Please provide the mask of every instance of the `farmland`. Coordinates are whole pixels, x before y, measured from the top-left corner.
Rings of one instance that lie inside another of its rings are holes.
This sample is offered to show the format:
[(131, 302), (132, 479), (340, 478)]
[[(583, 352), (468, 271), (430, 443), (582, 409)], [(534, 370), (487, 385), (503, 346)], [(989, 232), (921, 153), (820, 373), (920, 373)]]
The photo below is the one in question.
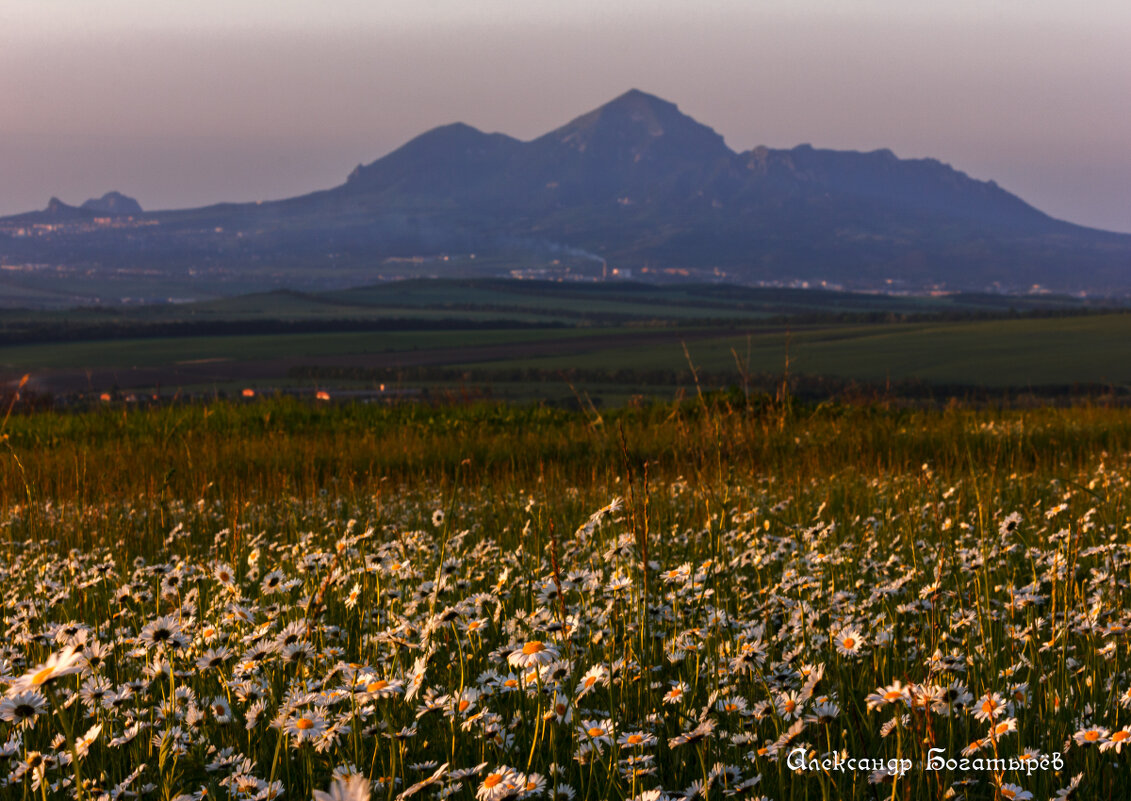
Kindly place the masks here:
[(237, 394), (247, 387), (262, 392), (301, 390), (372, 392), (381, 387), (423, 397), (450, 397), (453, 393), (500, 399), (575, 403), (580, 394), (605, 407), (619, 405), (634, 397), (667, 400), (705, 388), (743, 387), (744, 392), (773, 392), (787, 370), (797, 382), (794, 392), (817, 398), (853, 393), (891, 393), (936, 401), (981, 394), (1063, 397), (1078, 393), (1122, 395), (1129, 380), (1131, 318), (1121, 310), (1075, 299), (962, 295), (913, 297), (696, 285), (663, 287), (616, 283), (565, 285), (519, 281), (408, 282), (319, 294), (283, 292), (182, 305), (78, 309), (66, 313), (13, 311), (0, 324), (0, 377), (12, 381), (30, 373), (33, 392), (66, 397), (154, 393)]

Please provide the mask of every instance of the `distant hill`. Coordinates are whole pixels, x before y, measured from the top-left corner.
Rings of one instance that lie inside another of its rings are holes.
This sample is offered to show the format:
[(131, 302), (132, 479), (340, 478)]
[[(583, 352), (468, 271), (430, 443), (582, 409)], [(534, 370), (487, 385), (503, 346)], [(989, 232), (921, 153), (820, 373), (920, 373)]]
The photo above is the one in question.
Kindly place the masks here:
[(72, 206), (53, 196), (42, 211), (28, 213), (0, 218), (0, 231), (5, 227), (11, 228), (15, 224), (54, 224), (67, 221), (88, 221), (99, 216), (139, 216), (143, 214), (143, 210), (137, 200), (115, 191), (111, 191), (98, 198), (88, 199), (79, 206)]
[[(222, 204), (190, 210), (143, 212), (137, 202), (113, 192), (78, 209), (53, 200), (46, 211), (0, 219), (0, 261), (150, 269), (240, 283), (239, 288), (355, 283), (393, 271), (400, 277), (434, 274), (506, 274), (535, 265), (544, 276), (629, 274), (646, 280), (717, 279), (746, 283), (827, 285), (858, 289), (1031, 291), (1035, 286), (1062, 292), (1120, 293), (1131, 290), (1131, 235), (1102, 232), (1053, 219), (992, 182), (979, 181), (935, 159), (899, 159), (889, 150), (863, 152), (824, 150), (805, 145), (783, 150), (760, 147), (740, 153), (730, 150), (720, 135), (659, 98), (634, 89), (542, 136), (526, 142), (459, 123), (428, 131), (375, 162), (357, 167), (339, 187), (283, 200), (252, 204)], [(102, 229), (76, 224), (92, 212), (130, 216), (136, 225)], [(14, 235), (20, 226), (66, 222), (48, 235)]]
[(111, 191), (96, 199), (87, 199), (80, 208), (102, 214), (130, 216), (143, 214), (143, 210), (138, 201), (117, 191)]

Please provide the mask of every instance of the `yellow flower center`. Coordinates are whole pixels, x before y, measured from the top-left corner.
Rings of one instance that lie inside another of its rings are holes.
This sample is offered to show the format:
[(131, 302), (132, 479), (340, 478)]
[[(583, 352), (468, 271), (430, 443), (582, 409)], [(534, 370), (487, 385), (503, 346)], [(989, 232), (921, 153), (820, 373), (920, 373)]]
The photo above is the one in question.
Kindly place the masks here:
[(636, 734), (631, 734), (627, 739), (627, 743), (631, 745), (637, 745), (643, 742), (643, 736)]
[(1131, 732), (1125, 730), (1121, 730), (1113, 733), (1110, 739), (1114, 742), (1120, 742), (1131, 736)]
[(54, 672), (53, 667), (45, 667), (33, 675), (31, 682), (34, 686), (40, 686), (49, 680)]
[(526, 643), (523, 647), (522, 651), (524, 655), (531, 655), (539, 653), (546, 649), (544, 645), (541, 641), (536, 640)]
[(458, 704), (458, 711), (462, 712), (467, 710), (471, 705), (469, 701), (465, 699), (461, 699)]
[(594, 737), (603, 736), (605, 733), (602, 727), (590, 727), (587, 732), (590, 737)]
[(1095, 730), (1091, 730), (1086, 732), (1084, 736), (1085, 740), (1090, 742), (1098, 740), (1100, 736), (1099, 732)]
[(484, 787), (488, 788), (492, 788), (498, 785), (502, 781), (503, 777), (501, 774), (494, 774), (494, 773), (487, 776), (484, 782)]
[(855, 646), (855, 642), (854, 638), (850, 637), (846, 637), (842, 643), (843, 648), (847, 650), (851, 650)]
[(314, 728), (314, 721), (308, 718), (302, 717), (296, 721), (295, 727), (300, 730), (308, 730)]
[(366, 690), (370, 693), (380, 691), (388, 686), (388, 682), (385, 680), (379, 680), (367, 684)]
[(584, 682), (585, 687), (592, 687), (597, 681), (597, 677), (590, 676), (585, 679)]

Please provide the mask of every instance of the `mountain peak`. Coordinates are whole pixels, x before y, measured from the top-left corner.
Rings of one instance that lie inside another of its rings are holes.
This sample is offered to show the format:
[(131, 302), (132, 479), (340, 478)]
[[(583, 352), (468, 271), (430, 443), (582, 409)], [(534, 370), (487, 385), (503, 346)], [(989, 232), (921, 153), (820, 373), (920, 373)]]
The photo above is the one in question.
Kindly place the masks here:
[(386, 156), (368, 165), (359, 165), (347, 178), (347, 185), (356, 190), (380, 190), (399, 185), (412, 192), (429, 190), (440, 191), (453, 191), (469, 182), (492, 177), (500, 171), (521, 144), (515, 139), (499, 133), (486, 133), (461, 121), (434, 128), (416, 137)]
[(733, 155), (719, 134), (680, 111), (676, 104), (637, 89), (631, 89), (603, 105), (576, 118), (560, 128), (545, 135), (541, 140), (553, 140), (579, 152), (629, 149), (636, 160), (647, 157), (649, 153), (714, 158)]
[(138, 201), (117, 191), (106, 192), (101, 198), (90, 198), (82, 204), (81, 208), (93, 212), (125, 216), (142, 214), (143, 210)]
[(609, 109), (621, 107), (640, 109), (649, 108), (653, 109), (678, 111), (676, 104), (654, 95), (635, 88), (632, 88), (603, 105), (601, 109)]

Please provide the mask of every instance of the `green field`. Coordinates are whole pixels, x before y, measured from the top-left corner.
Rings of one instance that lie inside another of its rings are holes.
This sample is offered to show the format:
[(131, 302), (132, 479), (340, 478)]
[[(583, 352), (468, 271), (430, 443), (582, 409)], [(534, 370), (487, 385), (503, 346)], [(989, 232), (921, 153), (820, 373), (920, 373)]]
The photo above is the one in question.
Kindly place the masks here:
[[(937, 383), (1020, 387), (1056, 384), (1089, 383), (1125, 385), (1131, 382), (1131, 315), (1112, 315), (1062, 318), (870, 325), (778, 326), (778, 330), (702, 340), (690, 343), (688, 349), (697, 368), (714, 373), (737, 375), (736, 359), (753, 373), (774, 373), (782, 371), (788, 347), (791, 369), (797, 373), (876, 381), (916, 378)], [(687, 365), (681, 347), (610, 348), (594, 353), (469, 365), (489, 369), (534, 368), (543, 370), (598, 369), (676, 370)]]
[(847, 392), (882, 392), (940, 399), (972, 393), (1123, 394), (1131, 377), (1131, 317), (1075, 298), (974, 296), (906, 297), (712, 285), (658, 286), (624, 283), (554, 284), (543, 282), (485, 281), (407, 281), (321, 294), (278, 292), (179, 305), (74, 309), (68, 312), (11, 312), (0, 323), (0, 379), (10, 383), (29, 373), (33, 392), (66, 398), (95, 397), (103, 393), (239, 393), (242, 389), (375, 392), (383, 385), (404, 396), (443, 397), (455, 392), (525, 401), (575, 402), (583, 394), (607, 406), (638, 397), (669, 399), (686, 392), (735, 386), (750, 392), (776, 392), (787, 370), (801, 396), (834, 397)]
[[(499, 344), (513, 344), (517, 336), (511, 331), (465, 331), (418, 331), (334, 332), (326, 333), (176, 337), (39, 344), (0, 349), (0, 363), (17, 370), (96, 367), (101, 368), (172, 365), (197, 360), (229, 360), (253, 362), (285, 358), (315, 362), (321, 357), (356, 354), (379, 354), (434, 349), (458, 349)], [(535, 342), (544, 339), (582, 339), (595, 333), (592, 329), (576, 330), (536, 329), (522, 332), (520, 341)]]

